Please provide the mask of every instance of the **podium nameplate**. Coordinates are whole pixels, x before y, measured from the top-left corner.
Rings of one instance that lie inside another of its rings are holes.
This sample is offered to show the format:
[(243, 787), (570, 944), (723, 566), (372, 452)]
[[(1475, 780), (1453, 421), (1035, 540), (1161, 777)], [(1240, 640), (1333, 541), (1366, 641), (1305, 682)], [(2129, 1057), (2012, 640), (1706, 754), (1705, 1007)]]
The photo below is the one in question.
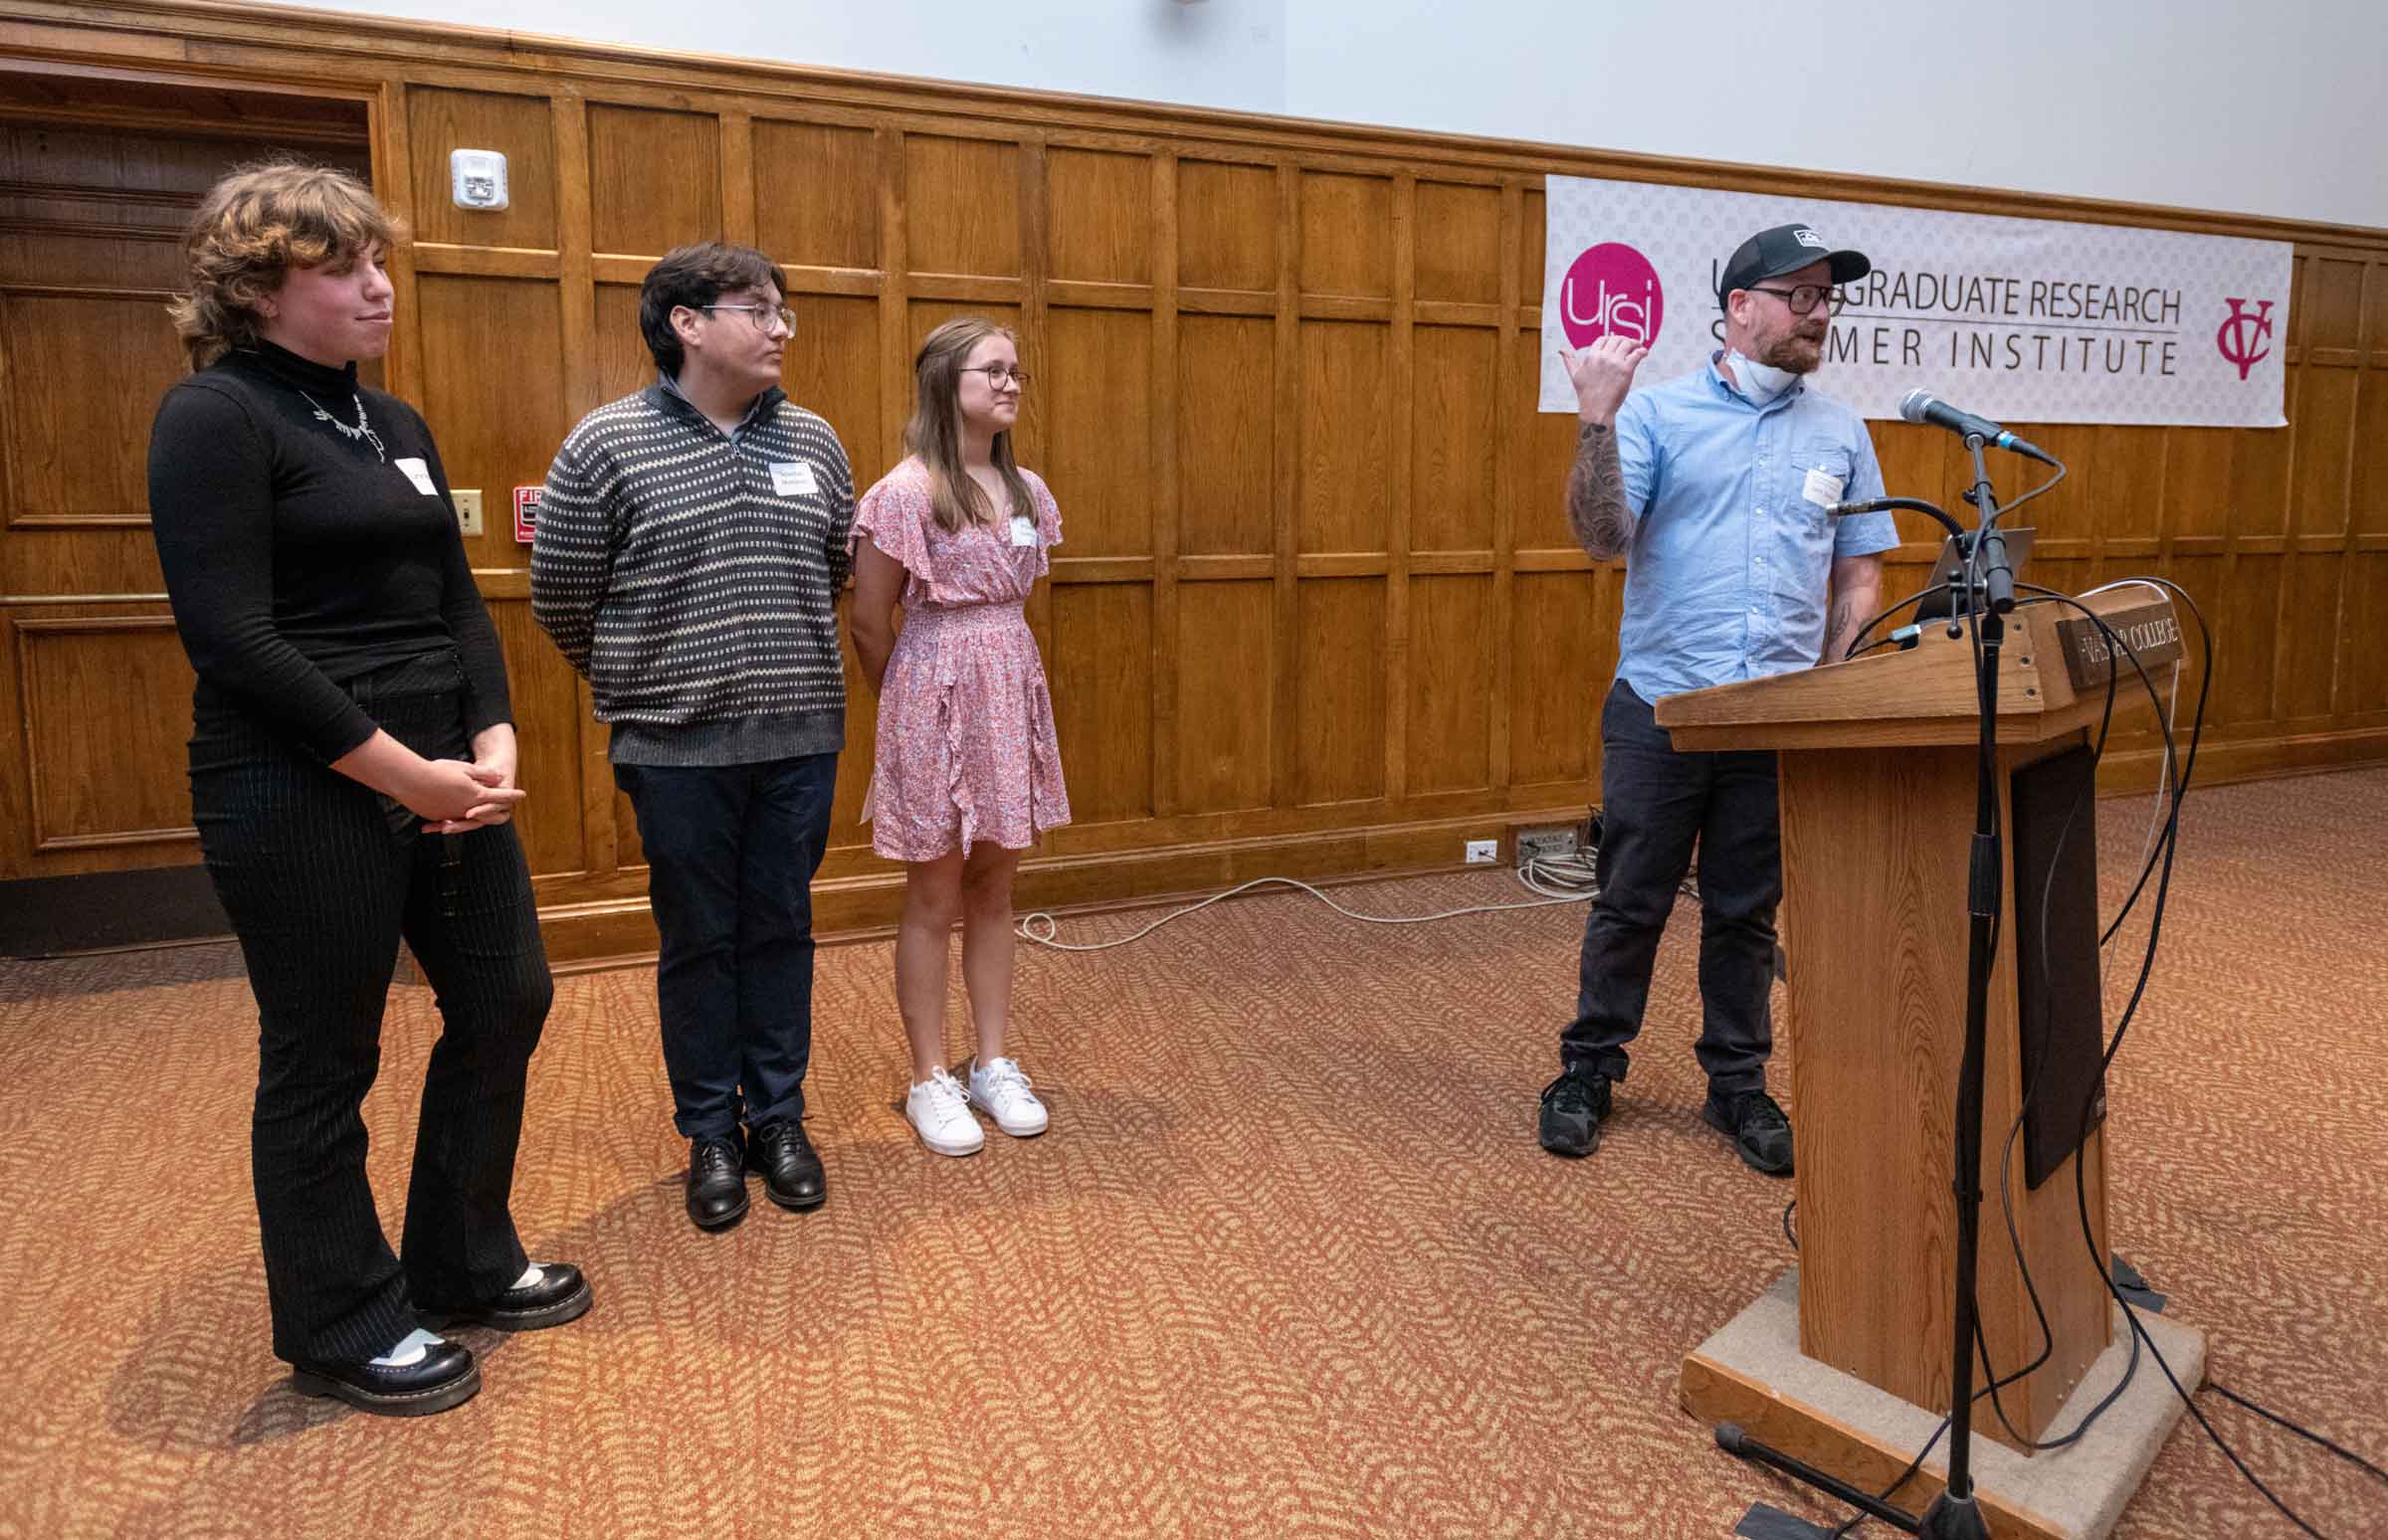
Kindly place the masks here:
[(2118, 659), (2097, 624), (2087, 616), (2073, 615), (2056, 623), (2060, 647), (2076, 691), (2102, 689), (2113, 673), (2126, 684), (2137, 677), (2130, 666), (2133, 656), (2152, 680), (2156, 666), (2177, 661), (2185, 655), (2179, 623), (2169, 597), (2156, 596), (2125, 608), (2101, 612), (2102, 622), (2127, 651)]

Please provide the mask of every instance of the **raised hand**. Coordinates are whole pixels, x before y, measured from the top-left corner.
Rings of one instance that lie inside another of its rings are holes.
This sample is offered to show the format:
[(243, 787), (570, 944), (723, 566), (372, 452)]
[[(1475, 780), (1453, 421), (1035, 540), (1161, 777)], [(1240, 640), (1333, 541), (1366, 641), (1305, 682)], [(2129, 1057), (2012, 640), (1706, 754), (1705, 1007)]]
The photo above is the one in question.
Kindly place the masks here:
[(1603, 426), (1613, 424), (1617, 410), (1632, 387), (1635, 373), (1648, 354), (1648, 348), (1612, 332), (1597, 339), (1580, 352), (1561, 348), (1561, 356), (1577, 398), (1579, 420)]

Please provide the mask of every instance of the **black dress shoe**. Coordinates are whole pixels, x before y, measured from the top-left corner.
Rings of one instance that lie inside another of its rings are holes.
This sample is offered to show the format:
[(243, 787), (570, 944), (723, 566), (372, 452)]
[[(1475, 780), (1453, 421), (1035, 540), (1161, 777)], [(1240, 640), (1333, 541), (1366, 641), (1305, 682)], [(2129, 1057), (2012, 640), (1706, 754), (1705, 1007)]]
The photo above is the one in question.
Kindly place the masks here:
[(540, 1263), (541, 1275), (536, 1282), (502, 1292), (475, 1305), (437, 1305), (417, 1302), (418, 1316), (444, 1323), (466, 1322), (510, 1332), (532, 1330), (564, 1324), (586, 1313), (594, 1300), (589, 1284), (577, 1266), (569, 1263)]
[(421, 1360), (401, 1368), (367, 1363), (298, 1365), (293, 1369), (293, 1385), (301, 1395), (342, 1400), (370, 1414), (385, 1416), (425, 1416), (449, 1410), (472, 1398), (481, 1387), (482, 1376), (471, 1352), (459, 1344), (448, 1342), (430, 1346)]
[(1723, 1098), (1711, 1092), (1702, 1111), (1707, 1124), (1725, 1133), (1746, 1165), (1769, 1176), (1790, 1176), (1794, 1168), (1794, 1143), (1791, 1125), (1777, 1103), (1764, 1090), (1753, 1090)]
[(733, 1225), (746, 1215), (748, 1204), (741, 1154), (736, 1142), (728, 1136), (693, 1139), (686, 1183), (686, 1204), (691, 1219), (700, 1229), (713, 1232)]
[(824, 1167), (798, 1120), (792, 1117), (770, 1121), (751, 1131), (746, 1154), (746, 1169), (763, 1173), (768, 1197), (782, 1208), (804, 1211), (822, 1205), (826, 1196)]

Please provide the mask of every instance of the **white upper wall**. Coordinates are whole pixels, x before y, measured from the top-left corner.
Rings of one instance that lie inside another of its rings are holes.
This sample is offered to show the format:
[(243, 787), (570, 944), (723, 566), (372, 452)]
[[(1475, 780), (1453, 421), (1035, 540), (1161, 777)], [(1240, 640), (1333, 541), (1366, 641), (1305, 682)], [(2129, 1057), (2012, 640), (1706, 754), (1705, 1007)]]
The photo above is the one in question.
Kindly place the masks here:
[[(1303, 2), (1289, 6), (1289, 109), (1297, 113), (1676, 155), (2388, 227), (2388, 135), (2383, 135), (2380, 73), (2388, 58), (2388, 5), (2375, 0), (1847, 0), (1828, 5), (1531, 0)], [(1498, 16), (1498, 24), (1453, 25), (1457, 14)]]
[(399, 17), (715, 56), (739, 56), (834, 68), (1265, 112), (1286, 111), (1285, 0), (747, 0), (741, 4), (679, 7), (662, 0), (511, 0), (499, 15), (484, 0), (270, 0), (316, 9)]
[[(2388, 135), (2381, 132), (2379, 73), (2388, 56), (2388, 4), (2369, 0), (2036, 0), (1963, 7), (1938, 0), (1843, 0), (1829, 7), (1730, 0), (1621, 4), (1614, 0), (769, 0), (696, 14), (650, 0), (513, 0), (501, 19), (513, 30), (665, 49), (1640, 152), (2388, 227)], [(489, 26), (487, 0), (356, 0), (331, 9)]]

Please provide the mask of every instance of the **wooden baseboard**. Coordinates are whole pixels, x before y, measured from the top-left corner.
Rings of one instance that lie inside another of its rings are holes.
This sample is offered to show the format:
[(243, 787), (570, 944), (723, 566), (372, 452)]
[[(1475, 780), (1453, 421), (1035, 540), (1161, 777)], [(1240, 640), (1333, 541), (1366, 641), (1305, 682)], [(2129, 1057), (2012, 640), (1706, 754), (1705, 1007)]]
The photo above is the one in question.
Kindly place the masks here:
[[(1468, 840), (1499, 839), (1505, 854), (1514, 827), (1579, 823), (1581, 807), (1562, 807), (1539, 813), (1507, 812), (1401, 826), (1211, 842), (1153, 851), (1029, 858), (1021, 866), (1015, 902), (1020, 911), (1085, 912), (1204, 896), (1265, 876), (1286, 876), (1313, 882), (1354, 881), (1459, 868), (1460, 850)], [(658, 940), (644, 895), (541, 906), (540, 919), (551, 962), (560, 975), (653, 961)], [(888, 871), (815, 882), (812, 890), (816, 937), (825, 943), (874, 939), (893, 927), (901, 913), (903, 873)]]
[[(1579, 803), (1542, 810), (1510, 810), (1397, 826), (1215, 841), (1141, 851), (1031, 858), (1021, 867), (1017, 904), (1023, 911), (1092, 912), (1208, 895), (1267, 874), (1335, 882), (1459, 868), (1459, 848), (1470, 839), (1497, 839), (1502, 866), (1511, 866), (1515, 834), (1521, 828), (1580, 823), (1585, 811)], [(543, 903), (539, 911), (551, 961), (560, 975), (653, 962), (657, 936), (643, 892), (616, 893), (601, 898)], [(2358, 731), (2208, 741), (2200, 750), (2195, 786), (2334, 771), (2388, 760), (2388, 727)], [(897, 870), (816, 881), (813, 891), (817, 937), (826, 944), (883, 938), (900, 915), (903, 877)], [(2162, 768), (2160, 748), (2115, 750), (2100, 765), (2097, 784), (2101, 797), (2151, 792)]]
[[(1511, 864), (1515, 833), (1521, 828), (1581, 822), (1584, 808), (1574, 803), (1540, 811), (1513, 810), (1390, 827), (1220, 841), (1136, 852), (1032, 859), (1023, 866), (1019, 895), (1023, 908), (1088, 912), (1205, 894), (1263, 875), (1280, 874), (1314, 881), (1362, 880), (1392, 874), (1456, 868), (1458, 848), (1468, 839), (1497, 839), (1503, 866)], [(653, 961), (656, 937), (639, 871), (604, 880), (609, 893), (586, 897), (596, 881), (578, 876), (540, 879), (570, 895), (540, 905), (541, 924), (559, 974)], [(2342, 770), (2388, 761), (2388, 726), (2350, 731), (2210, 740), (2201, 748), (2196, 786)], [(818, 932), (824, 941), (866, 940), (894, 926), (900, 909), (902, 875), (890, 871), (819, 882), (814, 889)], [(2100, 796), (2140, 795), (2156, 787), (2161, 753), (2150, 746), (2110, 752), (2097, 775)], [(89, 951), (119, 939), (95, 929), (54, 942), (59, 952)], [(0, 895), (28, 898), (38, 890), (29, 882), (0, 882)], [(110, 874), (95, 887), (156, 875), (145, 870)], [(177, 938), (163, 933), (136, 938), (132, 944), (155, 944)], [(201, 881), (194, 850), (185, 878)]]
[[(2336, 771), (2388, 760), (2388, 727), (2305, 734), (2283, 734), (2223, 740), (2209, 736), (2199, 749), (2192, 788), (2222, 784)], [(2109, 752), (2100, 762), (2096, 784), (2100, 795), (2120, 795), (2154, 791), (2162, 771), (2162, 748), (2158, 745)], [(2185, 726), (2180, 747), (2187, 747)]]

